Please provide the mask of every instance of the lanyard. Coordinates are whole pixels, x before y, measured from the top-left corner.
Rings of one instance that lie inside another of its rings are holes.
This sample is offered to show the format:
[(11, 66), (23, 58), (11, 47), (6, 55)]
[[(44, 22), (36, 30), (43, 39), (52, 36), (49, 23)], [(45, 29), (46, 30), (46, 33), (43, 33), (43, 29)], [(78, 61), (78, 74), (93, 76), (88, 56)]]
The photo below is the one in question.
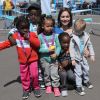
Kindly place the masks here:
[[(18, 31), (18, 34), (19, 40), (23, 50), (26, 57), (27, 57), (27, 54), (25, 50), (24, 45), (22, 41), (20, 33)], [(29, 33), (28, 31), (28, 35), (29, 37)]]
[[(49, 49), (50, 44), (49, 46), (49, 44), (47, 40), (46, 41), (46, 36), (42, 33), (41, 33), (46, 44)], [(50, 40), (52, 44), (53, 45), (54, 45), (54, 41), (55, 35), (53, 32), (52, 36), (51, 40)]]

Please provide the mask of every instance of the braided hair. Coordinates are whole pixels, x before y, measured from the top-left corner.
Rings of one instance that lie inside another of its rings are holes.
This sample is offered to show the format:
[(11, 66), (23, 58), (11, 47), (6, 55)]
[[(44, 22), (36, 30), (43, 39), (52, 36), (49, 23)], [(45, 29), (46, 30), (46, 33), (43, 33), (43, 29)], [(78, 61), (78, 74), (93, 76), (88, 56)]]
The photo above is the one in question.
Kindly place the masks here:
[(55, 25), (55, 21), (51, 15), (48, 15), (44, 14), (42, 15), (41, 16), (41, 20), (38, 27), (38, 34), (42, 33), (44, 31), (43, 27), (45, 22), (45, 20), (52, 20), (53, 22), (53, 27)]
[(30, 25), (28, 17), (24, 16), (19, 16), (16, 22), (16, 28), (19, 29), (23, 22), (29, 29), (29, 27)]

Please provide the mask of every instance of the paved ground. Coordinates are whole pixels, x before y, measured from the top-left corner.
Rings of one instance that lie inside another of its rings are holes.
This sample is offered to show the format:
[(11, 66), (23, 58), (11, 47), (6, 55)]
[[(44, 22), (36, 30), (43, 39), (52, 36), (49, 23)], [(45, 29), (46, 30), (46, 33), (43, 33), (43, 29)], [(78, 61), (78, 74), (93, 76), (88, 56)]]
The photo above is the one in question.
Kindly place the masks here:
[[(20, 82), (18, 77), (19, 75), (19, 67), (17, 58), (16, 49), (17, 48), (14, 47), (10, 48), (0, 52), (0, 83), (0, 100), (23, 100), (21, 99), (22, 95), (22, 90)], [(95, 63), (91, 63), (90, 59), (89, 61), (90, 65), (90, 78), (94, 86), (95, 87), (91, 90), (85, 88), (86, 94), (85, 96), (79, 96), (79, 95), (75, 93), (75, 90), (69, 91), (67, 92), (69, 93), (68, 97), (54, 97), (54, 95), (52, 94), (49, 95), (45, 94), (45, 91), (42, 91), (42, 96), (43, 97), (37, 99), (41, 100), (99, 100), (100, 96), (100, 59), (100, 41), (100, 24), (96, 25), (97, 24), (93, 25), (92, 26), (93, 29), (94, 27), (94, 31), (96, 35), (91, 35), (91, 40), (93, 43), (96, 55), (96, 61)], [(2, 34), (0, 34), (0, 41), (1, 41), (7, 38), (7, 34), (5, 34), (5, 31), (0, 31), (0, 33), (4, 33)], [(93, 16), (94, 21), (100, 23), (100, 17), (98, 16)], [(33, 93), (32, 92), (28, 100), (38, 100), (35, 98)], [(91, 25), (88, 25), (87, 31), (89, 31), (91, 26)], [(80, 16), (83, 17), (89, 17), (87, 16)], [(76, 19), (79, 16), (75, 16)]]

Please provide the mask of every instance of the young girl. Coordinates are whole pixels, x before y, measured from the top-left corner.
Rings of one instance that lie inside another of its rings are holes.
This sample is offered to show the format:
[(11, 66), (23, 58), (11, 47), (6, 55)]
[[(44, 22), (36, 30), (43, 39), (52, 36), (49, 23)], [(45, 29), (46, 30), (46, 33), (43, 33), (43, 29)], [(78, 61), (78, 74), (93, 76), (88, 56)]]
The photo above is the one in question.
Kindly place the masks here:
[[(16, 27), (18, 31), (13, 34), (12, 36), (15, 41), (16, 41), (16, 50), (17, 48), (18, 57), (20, 65), (20, 73), (21, 79), (23, 90), (23, 94), (22, 98), (25, 99), (27, 99), (29, 97), (30, 91), (30, 83), (32, 78), (32, 85), (34, 89), (34, 95), (37, 97), (41, 96), (40, 87), (39, 88), (38, 77), (38, 56), (37, 52), (40, 45), (40, 42), (38, 38), (35, 33), (29, 31), (29, 22), (28, 18), (24, 17), (25, 16), (20, 16), (18, 19), (17, 24), (16, 22)], [(8, 45), (7, 47), (9, 47), (10, 41), (7, 41)], [(30, 78), (31, 76), (31, 80)]]
[(85, 48), (86, 49), (88, 48), (90, 55), (91, 60), (94, 61), (95, 59), (94, 49), (93, 48), (92, 43), (91, 43), (89, 34), (84, 31), (86, 27), (86, 23), (85, 21), (81, 19), (77, 19), (74, 24), (74, 28), (73, 37), (71, 38), (70, 45), (70, 53), (73, 67), (74, 66), (75, 66), (74, 70), (75, 74), (76, 86), (76, 90), (78, 94), (82, 95), (86, 94), (85, 93), (82, 88), (83, 86), (84, 85), (89, 88), (93, 88), (93, 86), (90, 82), (89, 75), (89, 67), (86, 57), (84, 55)]
[(61, 95), (63, 96), (67, 96), (68, 95), (67, 90), (70, 89), (75, 89), (75, 78), (74, 71), (74, 67), (72, 66), (71, 59), (69, 52), (70, 37), (68, 33), (62, 32), (64, 33), (62, 33), (58, 36), (60, 43), (61, 47), (61, 51), (58, 57), (59, 67), (59, 71), (61, 86), (60, 85), (61, 89)]
[(54, 32), (58, 34), (62, 33), (63, 32), (67, 32), (71, 37), (72, 31), (72, 16), (71, 12), (69, 8), (63, 8), (61, 9), (60, 10), (58, 16), (58, 26), (54, 28)]
[[(29, 20), (30, 24), (29, 27), (30, 32), (35, 32), (37, 36), (38, 33), (37, 30), (40, 19), (41, 13), (41, 9), (40, 5), (39, 5), (36, 3), (32, 3), (28, 8), (27, 10), (29, 14), (27, 16)], [(14, 28), (13, 29), (12, 28), (8, 34), (8, 38), (9, 36), (10, 42), (11, 40), (13, 44), (15, 44), (15, 40), (13, 39), (11, 35), (15, 33), (17, 30), (18, 29)], [(39, 68), (39, 80), (40, 86), (43, 90), (45, 86), (44, 86), (42, 77), (40, 65)], [(14, 22), (17, 21), (16, 18)], [(16, 23), (14, 26), (16, 27)], [(18, 17), (17, 16), (17, 18), (18, 18)]]
[(52, 30), (54, 26), (55, 23), (53, 18), (51, 17), (53, 16), (48, 16), (44, 15), (42, 18), (40, 27), (39, 28), (39, 33), (40, 31), (39, 37), (41, 44), (39, 51), (40, 53), (40, 59), (41, 65), (43, 69), (44, 73), (44, 78), (46, 89), (46, 93), (52, 93), (52, 88), (53, 86), (54, 95), (56, 96), (60, 96), (59, 85), (60, 85), (59, 82), (58, 68), (57, 57), (59, 55), (60, 51), (60, 46), (58, 38), (58, 35), (52, 32)]

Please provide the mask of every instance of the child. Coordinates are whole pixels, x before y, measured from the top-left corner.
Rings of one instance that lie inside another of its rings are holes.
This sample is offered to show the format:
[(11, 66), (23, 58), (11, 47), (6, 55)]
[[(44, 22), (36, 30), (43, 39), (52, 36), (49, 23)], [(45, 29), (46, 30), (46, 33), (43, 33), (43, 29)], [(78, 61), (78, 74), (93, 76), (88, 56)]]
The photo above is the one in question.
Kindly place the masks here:
[(41, 8), (39, 4), (35, 3), (34, 3), (30, 5), (27, 10), (29, 14), (28, 13), (28, 17), (30, 21), (30, 30), (31, 32), (35, 32), (37, 35), (37, 28), (40, 21), (41, 12)]
[[(29, 6), (27, 10), (29, 14), (27, 16), (30, 22), (30, 32), (35, 32), (37, 35), (37, 29), (40, 17), (41, 13), (41, 9), (39, 5), (37, 3), (33, 3), (33, 4)], [(14, 30), (8, 33), (8, 37), (9, 36), (18, 30), (16, 29), (15, 29)], [(18, 18), (17, 16), (14, 20), (14, 25), (15, 27), (16, 28), (16, 22)]]
[[(27, 16), (29, 20), (30, 24), (30, 32), (35, 32), (37, 34), (38, 33), (37, 30), (40, 19), (41, 13), (41, 9), (40, 5), (36, 4), (38, 3), (34, 3), (30, 5), (27, 10), (29, 14)], [(42, 77), (40, 65), (39, 67), (39, 77), (40, 87), (43, 89), (46, 87), (44, 86)], [(13, 41), (11, 42), (15, 44), (15, 42), (11, 35), (15, 33), (17, 30), (15, 27), (13, 30), (12, 28), (8, 34), (8, 38), (9, 36), (10, 41)], [(16, 19), (15, 18), (14, 22), (18, 21)], [(16, 23), (14, 26), (16, 27)], [(18, 17), (17, 16), (17, 18), (18, 18)]]
[(61, 86), (61, 95), (63, 96), (67, 96), (68, 95), (67, 90), (70, 86), (70, 88), (75, 88), (75, 78), (74, 71), (73, 73), (74, 67), (72, 65), (70, 56), (69, 51), (70, 37), (68, 33), (62, 32), (64, 33), (62, 33), (58, 36), (60, 43), (61, 47), (61, 51), (58, 57), (59, 65), (59, 71)]
[(81, 19), (77, 19), (74, 24), (74, 28), (73, 37), (71, 38), (70, 45), (70, 54), (72, 62), (72, 65), (76, 67), (74, 69), (76, 80), (76, 90), (78, 94), (83, 95), (86, 93), (83, 90), (82, 85), (82, 81), (84, 85), (89, 88), (93, 88), (93, 86), (90, 82), (89, 77), (89, 65), (88, 65), (86, 57), (84, 55), (84, 51), (87, 47), (88, 48), (90, 55), (91, 60), (93, 61), (95, 60), (95, 56), (92, 44), (90, 40), (90, 38), (89, 34), (84, 31), (86, 27), (86, 23), (85, 21)]
[(41, 24), (39, 28), (39, 33), (40, 31), (39, 37), (41, 44), (39, 51), (40, 53), (40, 62), (44, 72), (44, 78), (46, 89), (46, 93), (52, 93), (52, 86), (53, 88), (55, 97), (56, 96), (60, 96), (59, 85), (60, 85), (59, 80), (58, 69), (57, 56), (59, 55), (60, 51), (60, 46), (58, 38), (58, 35), (52, 32), (53, 26), (54, 28), (54, 23), (55, 23), (53, 18), (51, 17), (53, 16), (48, 16), (44, 15), (41, 20)]
[(25, 99), (27, 99), (29, 97), (30, 91), (30, 81), (31, 83), (30, 76), (31, 76), (32, 81), (32, 85), (34, 89), (34, 91), (33, 91), (35, 96), (37, 97), (41, 96), (40, 87), (39, 88), (38, 77), (38, 56), (37, 52), (40, 45), (40, 42), (38, 38), (34, 32), (30, 32), (29, 29), (29, 22), (28, 18), (27, 18), (24, 16), (20, 16), (18, 19), (17, 24), (16, 22), (16, 27), (18, 31), (13, 34), (12, 36), (13, 38), (16, 42), (16, 46), (18, 54), (18, 57), (20, 65), (20, 73), (21, 79), (23, 90), (23, 94), (22, 98)]

